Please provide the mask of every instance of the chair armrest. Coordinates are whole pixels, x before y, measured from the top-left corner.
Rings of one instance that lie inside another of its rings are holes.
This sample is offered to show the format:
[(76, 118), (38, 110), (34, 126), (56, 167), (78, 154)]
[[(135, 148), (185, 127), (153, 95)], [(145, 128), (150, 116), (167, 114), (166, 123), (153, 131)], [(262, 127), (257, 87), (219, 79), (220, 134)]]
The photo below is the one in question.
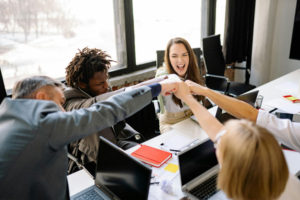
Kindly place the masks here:
[(223, 76), (216, 75), (210, 74), (206, 74), (205, 77), (211, 77), (225, 80), (228, 82), (230, 82), (230, 81), (227, 77)]
[(236, 69), (245, 70), (248, 68), (244, 67), (234, 66), (229, 65), (225, 67), (228, 69)]
[(226, 65), (226, 69), (233, 69), (242, 70), (246, 70), (246, 74), (247, 72), (250, 76), (251, 72), (251, 69), (247, 69), (246, 67), (241, 67), (228, 65), (227, 67)]
[(80, 163), (76, 157), (69, 153), (67, 153), (67, 157), (71, 160), (75, 162), (77, 166), (81, 169), (85, 169), (85, 167)]

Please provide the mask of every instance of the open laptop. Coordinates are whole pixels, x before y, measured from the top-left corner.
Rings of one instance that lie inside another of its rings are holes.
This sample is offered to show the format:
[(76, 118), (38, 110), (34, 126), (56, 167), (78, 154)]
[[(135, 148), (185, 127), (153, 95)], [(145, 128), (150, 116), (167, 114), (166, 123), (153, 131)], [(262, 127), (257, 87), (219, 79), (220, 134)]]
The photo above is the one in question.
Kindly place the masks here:
[[(254, 108), (256, 100), (256, 99), (259, 92), (258, 90), (251, 92), (235, 97), (235, 98), (243, 101), (253, 106)], [(221, 108), (219, 106), (218, 108), (215, 116), (220, 122), (224, 123), (229, 120), (231, 119), (235, 119), (237, 118), (233, 116), (226, 112), (223, 112)]]
[(189, 199), (210, 199), (217, 200), (215, 199), (223, 200), (227, 199), (225, 194), (222, 192), (217, 190), (216, 183), (219, 167), (215, 152), (214, 144), (211, 140), (207, 139), (198, 144), (193, 147), (182, 152), (178, 156), (179, 166), (180, 170), (181, 184), (181, 188), (185, 195), (189, 197)]
[(129, 155), (121, 149), (104, 138), (100, 136), (99, 147), (97, 165), (95, 183), (96, 184), (72, 196), (70, 200), (78, 200), (85, 199), (83, 200), (95, 199), (99, 200), (120, 199), (124, 200), (131, 199), (147, 199), (149, 191), (152, 170), (150, 167)]

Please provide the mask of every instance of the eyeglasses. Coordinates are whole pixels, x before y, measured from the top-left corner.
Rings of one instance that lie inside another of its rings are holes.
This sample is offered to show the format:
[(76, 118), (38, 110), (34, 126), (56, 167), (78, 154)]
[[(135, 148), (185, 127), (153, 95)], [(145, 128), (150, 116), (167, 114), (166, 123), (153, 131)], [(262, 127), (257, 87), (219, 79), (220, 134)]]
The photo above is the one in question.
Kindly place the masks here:
[(214, 148), (217, 149), (217, 147), (220, 142), (221, 138), (226, 132), (226, 130), (224, 129), (220, 131), (216, 136), (214, 143)]

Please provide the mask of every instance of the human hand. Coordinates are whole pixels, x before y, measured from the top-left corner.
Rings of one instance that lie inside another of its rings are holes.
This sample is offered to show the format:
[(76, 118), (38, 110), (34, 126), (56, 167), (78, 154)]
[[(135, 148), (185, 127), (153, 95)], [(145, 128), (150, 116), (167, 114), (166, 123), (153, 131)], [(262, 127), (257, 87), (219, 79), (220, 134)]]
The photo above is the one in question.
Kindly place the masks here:
[(171, 80), (180, 81), (181, 80), (179, 76), (175, 74), (169, 74), (168, 73), (167, 78)]
[(204, 93), (207, 88), (201, 85), (189, 80), (186, 80), (185, 82), (188, 86), (192, 94), (199, 95), (204, 95)]
[(173, 80), (169, 78), (167, 79), (166, 79), (160, 82), (161, 86), (161, 93), (164, 97), (165, 96), (169, 95), (177, 91), (178, 87), (178, 83), (183, 81), (177, 80)]
[(180, 100), (186, 101), (187, 98), (192, 97), (191, 92), (189, 87), (185, 82), (181, 81), (182, 82), (178, 82), (178, 88), (176, 92), (174, 93), (176, 97), (182, 99)]

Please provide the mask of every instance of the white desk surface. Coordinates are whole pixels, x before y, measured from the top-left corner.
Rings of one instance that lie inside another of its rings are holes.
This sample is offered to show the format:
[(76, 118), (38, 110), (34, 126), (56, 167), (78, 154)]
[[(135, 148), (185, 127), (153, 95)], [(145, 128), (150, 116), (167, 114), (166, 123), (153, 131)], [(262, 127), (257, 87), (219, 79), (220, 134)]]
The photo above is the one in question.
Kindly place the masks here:
[(263, 95), (263, 106), (274, 107), (278, 108), (281, 110), (291, 113), (299, 113), (300, 111), (300, 103), (293, 103), (283, 98), (283, 96), (288, 95), (292, 95), (298, 98), (300, 98), (300, 69), (299, 69), (285, 75), (281, 77), (271, 81), (256, 88), (252, 91), (259, 90), (259, 95)]
[[(166, 148), (180, 148), (185, 146), (198, 139), (203, 140), (207, 138), (206, 134), (194, 120), (187, 119), (174, 125), (172, 130), (145, 142), (144, 144), (155, 147), (160, 148), (162, 142)], [(281, 96), (289, 94), (294, 95), (300, 98), (298, 91), (300, 84), (300, 69), (295, 71), (270, 82), (254, 89), (255, 90), (259, 89), (259, 94), (264, 96), (263, 106), (277, 98), (281, 98)], [(170, 163), (178, 165), (177, 155), (173, 154), (173, 157), (165, 164), (159, 168), (152, 167), (152, 174), (157, 177), (154, 181), (171, 180), (173, 190), (174, 194), (170, 195), (161, 190), (159, 185), (155, 184), (151, 185), (148, 199), (152, 200), (159, 199), (171, 199), (177, 200), (184, 196), (182, 192), (181, 192), (179, 172), (172, 173), (163, 169)], [(84, 170), (68, 175), (69, 188), (71, 196), (90, 186), (95, 182), (93, 180)], [(298, 172), (300, 168), (300, 153), (288, 151), (284, 151), (284, 154), (287, 160), (290, 172), (294, 174)], [(126, 151), (128, 153), (132, 152), (139, 147), (138, 146)], [(295, 105), (300, 107), (300, 103)], [(211, 112), (215, 112), (214, 108)]]

